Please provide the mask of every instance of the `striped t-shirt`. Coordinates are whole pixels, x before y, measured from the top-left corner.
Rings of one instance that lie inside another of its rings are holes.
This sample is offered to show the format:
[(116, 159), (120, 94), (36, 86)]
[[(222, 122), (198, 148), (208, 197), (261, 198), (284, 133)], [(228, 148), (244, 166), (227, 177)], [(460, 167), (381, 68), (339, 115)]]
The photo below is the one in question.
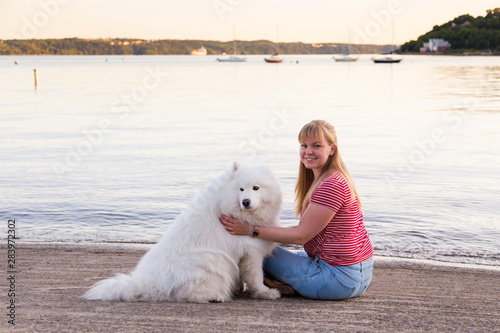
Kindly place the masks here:
[(333, 266), (343, 266), (355, 264), (362, 262), (373, 256), (373, 248), (368, 234), (363, 221), (363, 216), (357, 200), (352, 198), (349, 185), (345, 178), (339, 172), (334, 171), (330, 176), (320, 183), (310, 199), (310, 203), (313, 203), (325, 206), (336, 212), (333, 218), (323, 230), (313, 238), (304, 244), (304, 249), (310, 258), (317, 257)]

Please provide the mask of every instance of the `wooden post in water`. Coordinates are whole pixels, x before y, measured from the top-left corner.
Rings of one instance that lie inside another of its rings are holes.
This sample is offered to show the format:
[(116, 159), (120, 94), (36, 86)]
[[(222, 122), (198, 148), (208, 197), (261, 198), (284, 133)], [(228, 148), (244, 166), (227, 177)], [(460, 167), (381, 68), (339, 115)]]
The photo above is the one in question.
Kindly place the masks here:
[(38, 86), (38, 71), (35, 67), (34, 72), (34, 82), (35, 90), (37, 90)]

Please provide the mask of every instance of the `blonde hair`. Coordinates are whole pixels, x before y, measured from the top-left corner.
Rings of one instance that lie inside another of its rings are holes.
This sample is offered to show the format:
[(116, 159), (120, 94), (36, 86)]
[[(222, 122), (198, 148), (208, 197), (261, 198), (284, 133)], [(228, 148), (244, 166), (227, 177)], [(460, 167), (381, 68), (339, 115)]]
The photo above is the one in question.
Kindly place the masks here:
[(313, 120), (304, 126), (299, 133), (298, 137), (299, 143), (308, 138), (321, 138), (330, 146), (335, 147), (333, 156), (330, 156), (315, 180), (312, 169), (307, 169), (302, 162), (300, 162), (297, 183), (295, 189), (295, 203), (296, 201), (295, 215), (299, 216), (304, 212), (308, 205), (312, 194), (320, 183), (334, 171), (337, 171), (343, 175), (347, 181), (350, 187), (352, 200), (357, 200), (360, 207), (362, 207), (354, 181), (342, 159), (339, 152), (336, 133), (334, 128), (331, 124), (324, 120)]

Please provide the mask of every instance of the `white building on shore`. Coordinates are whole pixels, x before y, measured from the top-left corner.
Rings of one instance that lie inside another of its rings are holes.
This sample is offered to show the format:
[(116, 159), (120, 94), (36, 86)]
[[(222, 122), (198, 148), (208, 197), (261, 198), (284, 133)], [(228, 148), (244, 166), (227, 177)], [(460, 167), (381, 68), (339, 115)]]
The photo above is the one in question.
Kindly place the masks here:
[(451, 50), (451, 46), (449, 42), (442, 39), (430, 39), (428, 43), (424, 43), (422, 48), (421, 46), (420, 51), (420, 53), (431, 53), (429, 52), (440, 53), (446, 51)]

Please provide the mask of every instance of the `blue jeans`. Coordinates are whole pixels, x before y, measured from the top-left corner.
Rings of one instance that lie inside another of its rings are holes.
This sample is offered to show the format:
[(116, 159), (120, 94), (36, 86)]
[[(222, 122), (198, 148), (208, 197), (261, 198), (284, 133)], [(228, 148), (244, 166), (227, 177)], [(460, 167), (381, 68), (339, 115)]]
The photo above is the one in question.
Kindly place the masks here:
[(313, 299), (324, 300), (341, 300), (361, 296), (368, 288), (371, 282), (373, 269), (373, 257), (361, 263), (348, 266), (333, 266), (318, 258), (310, 258), (304, 251), (296, 252), (292, 252), (277, 246), (271, 255), (264, 260), (264, 270), (266, 274), (271, 276), (278, 280), (291, 286), (302, 296)]

